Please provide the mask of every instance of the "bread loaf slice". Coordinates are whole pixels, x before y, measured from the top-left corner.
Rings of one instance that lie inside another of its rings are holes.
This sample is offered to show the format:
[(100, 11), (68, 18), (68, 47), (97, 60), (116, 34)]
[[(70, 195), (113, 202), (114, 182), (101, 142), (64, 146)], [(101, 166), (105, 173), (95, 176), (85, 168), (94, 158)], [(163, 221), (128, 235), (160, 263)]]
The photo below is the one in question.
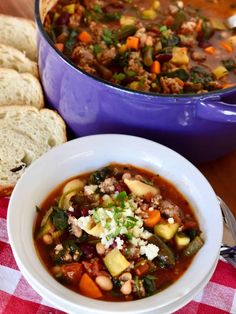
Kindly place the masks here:
[(24, 53), (15, 48), (1, 44), (0, 45), (0, 67), (3, 68), (13, 69), (21, 73), (30, 73), (36, 77), (38, 78), (39, 76), (38, 71), (38, 67), (36, 62), (32, 61), (28, 58), (26, 57)]
[(9, 196), (17, 181), (29, 165), (35, 160), (51, 148), (60, 144), (66, 141), (66, 133), (65, 124), (61, 117), (54, 111), (47, 109), (39, 110), (30, 106), (13, 106), (9, 107), (0, 107), (0, 196)]
[(38, 80), (32, 74), (28, 73), (18, 73), (16, 70), (0, 68), (0, 107), (3, 106), (19, 105), (21, 106), (28, 105), (33, 106), (37, 108), (42, 108), (44, 105), (44, 100), (42, 88)]
[(0, 14), (0, 43), (2, 44), (11, 46), (16, 48), (22, 52), (25, 52), (26, 56), (35, 62), (37, 59), (36, 30), (34, 22), (30, 20), (22, 18), (5, 15)]

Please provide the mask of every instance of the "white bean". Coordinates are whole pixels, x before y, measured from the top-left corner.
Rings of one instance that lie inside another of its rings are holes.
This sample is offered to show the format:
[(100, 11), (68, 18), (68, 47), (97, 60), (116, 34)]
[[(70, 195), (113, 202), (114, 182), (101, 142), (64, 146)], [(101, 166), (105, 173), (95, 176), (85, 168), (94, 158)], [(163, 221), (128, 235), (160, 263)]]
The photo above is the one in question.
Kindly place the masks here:
[(50, 234), (46, 234), (42, 236), (44, 237), (42, 238), (44, 243), (48, 245), (51, 245), (53, 243), (53, 239), (51, 235)]
[(105, 246), (101, 243), (100, 242), (96, 244), (96, 250), (99, 255), (103, 255), (105, 252)]
[(95, 281), (100, 288), (105, 291), (108, 291), (112, 290), (113, 286), (113, 284), (111, 280), (111, 279), (106, 276), (97, 276), (95, 280)]
[(119, 278), (119, 280), (124, 281), (132, 280), (132, 276), (130, 272), (126, 272), (122, 274)]
[(125, 295), (129, 295), (132, 291), (131, 281), (129, 280), (125, 282), (122, 286), (120, 290), (122, 294), (123, 293)]

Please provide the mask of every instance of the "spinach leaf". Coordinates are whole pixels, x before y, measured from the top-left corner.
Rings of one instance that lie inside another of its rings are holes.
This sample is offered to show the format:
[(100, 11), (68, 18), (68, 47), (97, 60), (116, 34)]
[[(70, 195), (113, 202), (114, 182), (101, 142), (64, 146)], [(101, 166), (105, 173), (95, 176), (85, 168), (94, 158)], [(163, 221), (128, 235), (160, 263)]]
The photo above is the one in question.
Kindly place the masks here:
[(236, 69), (236, 64), (235, 59), (234, 61), (231, 57), (230, 59), (224, 60), (222, 60), (222, 62), (225, 67), (228, 71), (232, 71), (232, 70)]
[(105, 22), (115, 21), (120, 20), (121, 16), (121, 13), (119, 12), (107, 12), (109, 13), (105, 13), (103, 16), (103, 19), (101, 19)]
[(131, 52), (127, 51), (123, 53), (118, 56), (116, 60), (119, 66), (120, 65), (122, 67), (127, 67), (129, 62), (129, 57), (130, 53)]
[(189, 77), (189, 73), (186, 70), (182, 69), (177, 69), (177, 70), (170, 72), (161, 73), (161, 76), (166, 76), (172, 78), (177, 77), (181, 79), (183, 81), (187, 81)]
[(71, 53), (76, 42), (76, 40), (78, 33), (74, 30), (73, 29), (70, 33), (70, 34), (65, 44), (65, 52), (66, 54), (70, 54)]
[(52, 220), (55, 227), (59, 230), (65, 230), (68, 226), (68, 217), (64, 210), (57, 208), (56, 209), (56, 210), (54, 209)]
[(111, 169), (109, 167), (105, 167), (103, 168), (98, 170), (91, 174), (90, 178), (89, 179), (90, 184), (98, 184), (103, 181), (104, 181), (107, 176), (111, 173)]
[(147, 295), (149, 296), (155, 293), (156, 289), (156, 278), (153, 276), (145, 276), (143, 279), (143, 284)]
[(213, 79), (212, 74), (209, 72), (204, 68), (199, 66), (194, 66), (190, 71), (190, 80), (194, 83), (199, 83), (206, 84), (212, 81)]
[(184, 22), (185, 22), (187, 17), (186, 16), (185, 12), (182, 10), (180, 10), (176, 13), (174, 22), (172, 26), (170, 27), (174, 30), (178, 30), (181, 26), (183, 23)]

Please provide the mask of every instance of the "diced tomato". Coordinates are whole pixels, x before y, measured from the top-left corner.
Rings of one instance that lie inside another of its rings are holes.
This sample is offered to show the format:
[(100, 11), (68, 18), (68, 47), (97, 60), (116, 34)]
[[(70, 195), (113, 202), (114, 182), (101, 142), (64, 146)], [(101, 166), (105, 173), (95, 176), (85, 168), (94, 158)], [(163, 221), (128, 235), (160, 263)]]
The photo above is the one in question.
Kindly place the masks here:
[(70, 264), (66, 264), (61, 267), (61, 271), (63, 276), (64, 277), (69, 281), (73, 283), (78, 283), (83, 273), (83, 265), (80, 263), (72, 263)]

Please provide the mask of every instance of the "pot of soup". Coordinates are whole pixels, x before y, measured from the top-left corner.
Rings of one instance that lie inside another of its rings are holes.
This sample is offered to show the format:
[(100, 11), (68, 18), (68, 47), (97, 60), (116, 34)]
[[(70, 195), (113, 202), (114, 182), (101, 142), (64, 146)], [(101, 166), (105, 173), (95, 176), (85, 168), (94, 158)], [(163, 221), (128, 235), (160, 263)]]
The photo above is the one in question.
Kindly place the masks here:
[(142, 136), (162, 143), (176, 150), (195, 162), (210, 160), (236, 149), (236, 33), (234, 29), (230, 29), (224, 21), (236, 11), (234, 1), (230, 0), (226, 4), (219, 0), (213, 3), (206, 1), (168, 1), (146, 0), (121, 1), (105, 0), (80, 1), (76, 0), (66, 1), (44, 1), (36, 0), (36, 17), (38, 32), (39, 69), (48, 103), (62, 115), (73, 134), (78, 137), (98, 133), (122, 133)]

